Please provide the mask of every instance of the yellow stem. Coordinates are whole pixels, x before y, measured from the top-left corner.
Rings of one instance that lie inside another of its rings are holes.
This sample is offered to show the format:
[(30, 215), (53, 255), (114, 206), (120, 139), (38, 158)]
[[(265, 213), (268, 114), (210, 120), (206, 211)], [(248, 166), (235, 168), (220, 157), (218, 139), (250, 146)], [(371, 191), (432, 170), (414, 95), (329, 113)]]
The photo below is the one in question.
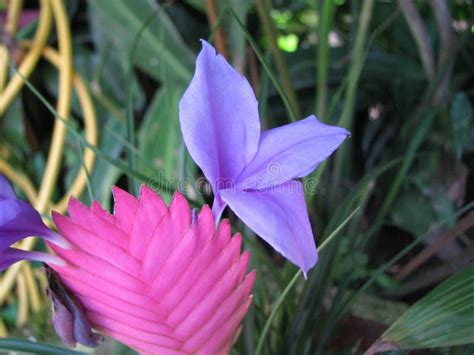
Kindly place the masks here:
[(5, 28), (7, 33), (12, 36), (16, 33), (18, 27), (19, 19), (20, 18), (23, 5), (23, 0), (10, 0), (8, 8), (7, 20)]
[[(78, 74), (74, 73), (74, 87), (78, 96), (83, 112), (86, 134), (86, 138), (89, 143), (96, 145), (98, 140), (98, 135), (96, 117), (93, 103), (86, 86)], [(55, 205), (53, 209), (63, 213), (66, 210), (68, 201), (71, 196), (80, 196), (85, 188), (87, 183), (87, 178), (85, 170), (81, 169), (68, 191), (59, 202)], [(32, 186), (27, 179), (22, 176), (17, 174), (8, 164), (0, 160), (0, 171), (5, 171), (5, 175), (26, 192), (28, 189), (28, 184)], [(61, 58), (58, 52), (48, 46), (43, 53), (44, 57), (54, 65), (59, 67)], [(84, 164), (87, 171), (91, 171), (95, 162), (95, 154), (87, 148), (84, 152)], [(6, 274), (0, 285), (2, 286), (1, 290), (15, 280), (13, 272), (11, 276)], [(33, 238), (27, 240), (27, 245), (22, 245), (23, 248), (29, 248), (33, 246)], [(31, 201), (36, 201), (36, 192), (32, 197), (28, 199)], [(0, 300), (7, 294), (0, 290)], [(31, 46), (31, 42), (25, 41), (22, 45)], [(31, 296), (39, 298), (36, 294)], [(13, 265), (11, 269), (17, 266)], [(25, 267), (30, 266), (26, 264)]]
[[(55, 16), (55, 21), (58, 34), (59, 50), (61, 57), (61, 64), (59, 68), (59, 96), (57, 106), (58, 115), (66, 119), (70, 116), (70, 111), (72, 92), (72, 53), (71, 36), (67, 17), (63, 2), (60, 0), (51, 0), (52, 9)], [(65, 125), (60, 120), (56, 120), (54, 127), (51, 145), (45, 170), (39, 192), (37, 205), (35, 206), (40, 213), (45, 213), (47, 208), (56, 183), (61, 163), (67, 129)]]
[(0, 316), (0, 338), (5, 337), (9, 336), (8, 335), (7, 329), (4, 323), (2, 318)]
[[(90, 144), (97, 145), (98, 139), (97, 121), (93, 102), (89, 92), (84, 82), (78, 74), (73, 73), (73, 84), (83, 111), (83, 115), (86, 139)], [(86, 168), (89, 173), (93, 168), (95, 161), (95, 155), (90, 149), (84, 149), (84, 166), (79, 172), (68, 191), (54, 207), (53, 209), (63, 212), (67, 209), (68, 202), (71, 196), (80, 196), (86, 187), (87, 181)], [(44, 57), (54, 65), (60, 67), (61, 59), (58, 52), (51, 48), (47, 47), (43, 53)]]
[(40, 290), (42, 295), (45, 296), (47, 287), (48, 287), (48, 283), (47, 278), (44, 272), (40, 269), (34, 269), (34, 275), (38, 281), (40, 286)]
[[(58, 115), (66, 119), (69, 117), (72, 92), (72, 55), (71, 36), (67, 17), (63, 2), (60, 0), (51, 0), (52, 9), (54, 14), (57, 29), (59, 45), (59, 51), (61, 55), (61, 65), (59, 69), (59, 94), (57, 106)], [(35, 207), (40, 213), (46, 213), (50, 203), (50, 199), (57, 181), (67, 131), (65, 126), (60, 120), (56, 120), (54, 127), (51, 145), (42, 182)], [(17, 263), (8, 269), (0, 283), (0, 304), (11, 289), (21, 267), (21, 263)], [(21, 242), (21, 248), (27, 250), (31, 250), (35, 242), (35, 238), (29, 238)], [(43, 2), (49, 4), (49, 0), (43, 0)], [(37, 46), (35, 38), (35, 47)]]
[(23, 274), (19, 274), (17, 278), (17, 294), (19, 302), (18, 309), (18, 313), (16, 323), (16, 327), (21, 327), (26, 323), (28, 316), (28, 296), (25, 278)]
[(34, 45), (24, 58), (18, 70), (21, 75), (17, 73), (13, 77), (2, 92), (0, 94), (0, 117), (3, 115), (7, 108), (24, 85), (24, 81), (23, 78), (29, 78), (37, 63), (46, 44), (51, 29), (52, 21), (51, 9), (49, 0), (41, 0), (41, 9), (38, 27), (34, 40)]
[(0, 172), (3, 174), (24, 192), (27, 198), (32, 204), (36, 204), (37, 194), (35, 188), (29, 179), (25, 176), (15, 171), (7, 162), (0, 158)]
[(40, 292), (39, 292), (37, 283), (35, 282), (34, 275), (30, 266), (30, 264), (26, 264), (22, 269), (22, 275), (24, 275), (28, 292), (28, 296), (30, 297), (31, 308), (34, 313), (38, 312), (42, 306), (42, 302)]
[[(97, 120), (93, 102), (88, 89), (81, 77), (77, 73), (73, 72), (73, 81), (74, 89), (78, 97), (80, 105), (83, 111), (83, 115), (85, 130), (85, 135), (87, 140), (90, 144), (97, 145), (98, 141), (98, 133)], [(87, 184), (87, 177), (85, 169), (89, 172), (93, 170), (96, 156), (90, 149), (84, 149), (84, 167), (81, 169), (68, 190), (57, 204), (54, 205), (52, 209), (62, 213), (66, 211), (69, 199), (73, 196), (80, 196), (84, 190)], [(61, 57), (57, 51), (50, 47), (45, 47), (43, 54), (44, 58), (48, 60), (53, 65), (59, 68), (61, 64)], [(28, 47), (32, 45), (30, 41), (22, 41), (22, 46)]]
[[(7, 34), (13, 37), (16, 32), (23, 4), (23, 0), (10, 0), (8, 8), (7, 20), (5, 28)], [(8, 69), (9, 55), (7, 46), (2, 44), (0, 47), (0, 93), (2, 92), (6, 84), (8, 76)]]
[(0, 93), (2, 92), (5, 86), (7, 80), (8, 74), (8, 68), (9, 54), (8, 50), (6, 46), (2, 44), (1, 46), (0, 44)]

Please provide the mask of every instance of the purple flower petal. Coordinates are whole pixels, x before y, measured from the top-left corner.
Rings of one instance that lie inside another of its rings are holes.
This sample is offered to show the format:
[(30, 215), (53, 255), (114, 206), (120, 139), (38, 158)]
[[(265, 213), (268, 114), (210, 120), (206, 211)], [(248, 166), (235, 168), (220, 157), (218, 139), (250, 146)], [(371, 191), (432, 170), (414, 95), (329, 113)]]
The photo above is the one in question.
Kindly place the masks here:
[(63, 284), (58, 273), (51, 268), (47, 266), (45, 268), (48, 279), (48, 287), (47, 292), (53, 305), (53, 326), (56, 332), (65, 344), (71, 346), (75, 346), (76, 342), (88, 347), (96, 347), (103, 341), (103, 337), (99, 334), (93, 332), (92, 327), (86, 317), (84, 308), (80, 302)]
[(63, 237), (49, 229), (43, 222), (38, 212), (29, 204), (17, 198), (13, 189), (6, 178), (0, 175), (0, 271), (21, 260), (34, 260), (54, 263), (59, 264), (64, 264), (62, 260), (58, 257), (53, 255), (39, 252), (31, 252), (9, 247), (24, 238), (31, 236), (35, 236), (42, 237), (65, 248), (70, 248), (70, 245)]
[[(308, 175), (338, 147), (349, 134), (345, 129), (321, 123), (313, 116), (301, 121), (261, 133), (256, 99), (248, 82), (231, 67), (207, 42), (203, 41), (203, 47), (197, 59), (196, 72), (180, 103), (180, 123), (186, 145), (192, 157), (211, 184), (214, 193), (213, 214), (218, 221), (227, 204), (254, 231), (290, 260), (307, 272), (317, 261), (317, 254), (306, 208), (301, 184), (292, 179)], [(285, 191), (289, 187), (293, 192)]]
[(338, 148), (341, 143), (349, 136), (349, 132), (343, 128), (324, 124), (317, 120), (315, 116), (311, 116), (303, 120), (266, 131), (261, 134), (258, 152), (254, 158), (239, 177), (237, 183), (244, 189), (261, 189), (278, 185), (289, 180), (305, 176), (312, 172), (316, 167)]
[(76, 346), (76, 342), (74, 338), (73, 330), (74, 322), (72, 314), (56, 295), (55, 293), (48, 290), (48, 295), (51, 301), (53, 310), (52, 321), (53, 327), (57, 334), (61, 339), (65, 345), (72, 347)]
[(206, 42), (202, 41), (202, 49), (197, 59), (196, 70), (193, 78), (182, 98), (179, 105), (180, 123), (185, 142), (190, 154), (211, 184), (218, 200), (218, 192), (224, 185), (234, 182), (236, 178), (253, 158), (257, 152), (260, 133), (260, 123), (258, 113), (258, 104), (251, 87), (246, 79), (235, 71), (221, 55), (216, 54), (215, 49)]
[(0, 200), (6, 199), (8, 198), (12, 199), (16, 199), (16, 195), (14, 190), (7, 179), (2, 175), (0, 175)]
[(31, 236), (35, 236), (42, 237), (62, 247), (69, 248), (70, 245), (63, 237), (49, 229), (43, 222), (38, 212), (30, 205), (22, 200), (14, 199), (5, 199), (0, 201), (0, 253), (4, 250), (21, 239)]
[(37, 261), (64, 266), (65, 262), (58, 256), (46, 253), (33, 251), (29, 251), (12, 248), (8, 248), (0, 253), (0, 271), (4, 270), (14, 263), (24, 260)]
[(317, 253), (304, 198), (303, 185), (297, 181), (290, 181), (283, 184), (264, 190), (249, 190), (241, 191), (234, 189), (221, 190), (221, 195), (223, 199), (242, 221), (285, 257), (302, 269), (305, 274), (317, 261)]

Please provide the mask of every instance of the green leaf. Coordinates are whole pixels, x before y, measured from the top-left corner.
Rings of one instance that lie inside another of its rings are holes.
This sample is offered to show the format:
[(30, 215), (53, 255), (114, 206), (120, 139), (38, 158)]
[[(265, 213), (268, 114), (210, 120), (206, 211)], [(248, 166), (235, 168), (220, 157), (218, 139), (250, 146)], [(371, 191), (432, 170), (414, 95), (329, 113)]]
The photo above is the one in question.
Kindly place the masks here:
[(391, 216), (394, 224), (416, 236), (423, 234), (436, 219), (434, 208), (431, 200), (424, 198), (417, 190), (409, 189), (405, 193), (401, 194), (396, 200), (391, 212)]
[(10, 159), (21, 160), (24, 154), (31, 154), (29, 143), (27, 142), (24, 124), (24, 119), (25, 115), (22, 104), (22, 96), (21, 92), (13, 101), (5, 113), (0, 121), (0, 142), (2, 142), (2, 148), (3, 148), (9, 151)]
[(135, 36), (142, 27), (144, 21), (155, 13), (156, 18), (149, 24), (143, 32), (134, 54), (134, 63), (143, 70), (156, 79), (161, 81), (163, 72), (159, 67), (165, 67), (171, 78), (175, 81), (187, 83), (191, 78), (194, 65), (194, 55), (184, 43), (178, 31), (165, 12), (163, 7), (152, 1), (134, 1), (130, 0), (120, 1), (110, 1), (90, 0), (92, 10), (104, 32), (108, 35), (113, 44), (121, 50), (126, 56), (130, 53)]
[[(143, 155), (143, 160), (139, 169), (146, 173), (151, 174), (155, 171), (163, 171), (165, 176), (170, 177), (177, 177), (178, 175), (179, 148), (182, 142), (178, 118), (178, 103), (183, 91), (174, 87), (161, 89), (155, 96), (145, 115), (144, 121), (139, 132), (139, 149)], [(146, 168), (153, 165), (154, 169)]]
[(384, 333), (379, 341), (375, 343), (373, 347), (391, 344), (392, 349), (409, 349), (443, 347), (474, 343), (474, 262), (447, 280), (416, 303)]
[(468, 141), (469, 137), (469, 127), (472, 120), (472, 109), (468, 98), (465, 93), (459, 91), (454, 97), (451, 108), (451, 118), (453, 145), (454, 152), (458, 160), (460, 159), (463, 151), (464, 147)]
[(118, 342), (114, 342), (113, 348), (113, 352), (112, 353), (116, 355), (135, 355), (139, 354), (137, 352)]
[[(95, 197), (108, 209), (111, 205), (111, 186), (115, 184), (122, 173), (121, 169), (108, 163), (108, 162), (102, 159), (98, 159), (93, 170), (91, 178), (91, 183), (94, 187)], [(125, 127), (117, 120), (113, 119), (109, 119), (102, 128), (103, 134), (100, 143), (100, 150), (103, 152), (116, 159), (120, 157), (124, 147), (124, 142), (126, 142), (125, 133)], [(89, 205), (93, 201), (88, 201)]]
[(7, 338), (0, 338), (0, 349), (18, 351), (35, 354), (43, 354), (47, 355), (52, 354), (65, 355), (72, 354), (70, 355), (84, 354), (84, 353), (71, 350), (67, 348), (60, 347), (54, 346), (17, 339)]

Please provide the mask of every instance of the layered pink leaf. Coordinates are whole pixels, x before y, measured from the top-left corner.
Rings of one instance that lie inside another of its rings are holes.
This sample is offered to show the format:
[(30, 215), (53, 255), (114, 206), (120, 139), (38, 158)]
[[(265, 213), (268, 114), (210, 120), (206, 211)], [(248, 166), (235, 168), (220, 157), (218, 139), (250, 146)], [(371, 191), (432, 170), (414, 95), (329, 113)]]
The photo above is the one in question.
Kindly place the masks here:
[(55, 213), (54, 220), (61, 234), (74, 246), (68, 250), (51, 245), (55, 252), (66, 262), (66, 266), (51, 265), (60, 275), (63, 282), (75, 295), (84, 307), (89, 322), (98, 330), (143, 353), (176, 354), (198, 353), (205, 354), (225, 354), (229, 352), (240, 324), (251, 302), (251, 291), (255, 277), (253, 272), (246, 274), (249, 257), (248, 253), (241, 253), (241, 235), (231, 236), (230, 225), (224, 220), (216, 230), (213, 215), (207, 206), (203, 207), (195, 221), (192, 221), (189, 205), (181, 194), (176, 193), (169, 207), (149, 188), (143, 186), (138, 199), (118, 188), (113, 189), (115, 204), (114, 214), (107, 213), (96, 201), (89, 209), (73, 198), (69, 206), (69, 218)]

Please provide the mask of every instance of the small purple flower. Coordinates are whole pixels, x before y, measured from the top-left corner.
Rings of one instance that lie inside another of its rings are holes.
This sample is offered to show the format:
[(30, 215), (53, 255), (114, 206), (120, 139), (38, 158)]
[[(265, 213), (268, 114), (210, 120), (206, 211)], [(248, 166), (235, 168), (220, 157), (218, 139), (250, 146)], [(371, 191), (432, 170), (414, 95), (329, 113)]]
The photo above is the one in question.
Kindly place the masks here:
[(47, 293), (51, 301), (53, 310), (52, 323), (57, 334), (66, 345), (73, 347), (78, 343), (88, 347), (97, 347), (104, 338), (98, 334), (93, 332), (90, 324), (85, 315), (83, 306), (80, 302), (63, 284), (58, 273), (45, 264), (45, 270), (48, 280), (48, 284)]
[(346, 129), (321, 123), (314, 116), (277, 128), (261, 132), (257, 101), (251, 87), (246, 79), (235, 71), (211, 45), (202, 40), (203, 47), (197, 59), (195, 75), (180, 102), (179, 111), (180, 123), (186, 145), (191, 155), (211, 184), (214, 194), (213, 212), (218, 220), (227, 204), (240, 219), (277, 250), (306, 273), (317, 261), (317, 253), (305, 202), (302, 182), (295, 180), (309, 174), (323, 161), (334, 152), (349, 134)]
[(69, 247), (69, 244), (63, 237), (49, 229), (43, 222), (38, 212), (28, 203), (17, 198), (16, 194), (6, 178), (0, 175), (0, 272), (12, 264), (24, 259), (31, 260), (35, 260), (59, 264), (63, 263), (61, 259), (56, 256), (50, 254), (39, 252), (33, 252), (12, 248), (11, 246), (22, 239), (31, 236), (41, 237), (50, 241), (62, 247)]

